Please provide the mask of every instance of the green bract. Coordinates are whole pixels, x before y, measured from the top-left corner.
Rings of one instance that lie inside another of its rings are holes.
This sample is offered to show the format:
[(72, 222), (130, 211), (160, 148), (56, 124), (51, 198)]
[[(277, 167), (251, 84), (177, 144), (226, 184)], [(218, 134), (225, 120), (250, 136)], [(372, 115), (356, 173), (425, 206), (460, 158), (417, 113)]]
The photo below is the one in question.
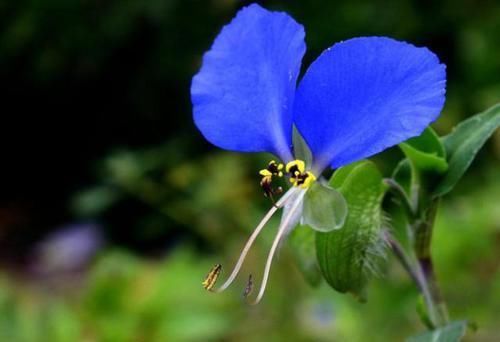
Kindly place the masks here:
[(345, 223), (341, 229), (325, 233), (316, 233), (316, 240), (317, 255), (320, 268), (327, 282), (335, 289), (340, 292), (349, 292), (363, 298), (363, 291), (369, 277), (376, 269), (378, 259), (384, 254), (381, 232), (383, 221), (381, 204), (386, 188), (382, 181), (382, 176), (374, 164), (369, 161), (362, 161), (340, 169), (334, 173), (329, 184), (338, 189), (345, 197), (349, 211)]

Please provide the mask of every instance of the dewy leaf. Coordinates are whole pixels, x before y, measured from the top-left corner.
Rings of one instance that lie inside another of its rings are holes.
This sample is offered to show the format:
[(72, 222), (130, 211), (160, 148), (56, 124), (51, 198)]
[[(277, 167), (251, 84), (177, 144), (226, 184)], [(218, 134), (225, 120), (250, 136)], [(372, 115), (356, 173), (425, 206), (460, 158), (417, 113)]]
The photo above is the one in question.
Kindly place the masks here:
[(405, 342), (456, 342), (461, 341), (465, 334), (467, 326), (467, 321), (456, 321), (438, 329), (428, 332), (424, 333), (420, 335), (408, 338)]
[(317, 263), (315, 241), (315, 232), (308, 227), (299, 225), (293, 229), (288, 240), (288, 245), (291, 247), (297, 266), (308, 283), (313, 286), (317, 286), (321, 283), (322, 277)]
[(328, 232), (342, 227), (347, 216), (347, 204), (342, 194), (330, 186), (315, 182), (306, 192), (303, 205), (303, 209), (302, 224), (308, 225), (315, 230), (322, 232)]
[(434, 193), (438, 197), (450, 192), (463, 175), (470, 165), (481, 147), (500, 125), (500, 103), (483, 112), (476, 115), (462, 122), (449, 134), (441, 139), (448, 155), (449, 170), (437, 187)]
[(438, 173), (442, 173), (446, 171), (448, 167), (446, 159), (445, 149), (444, 148), (436, 133), (428, 126), (420, 136), (410, 139), (399, 145), (402, 150), (418, 170), (435, 172)]
[(382, 176), (374, 164), (369, 161), (362, 161), (336, 171), (330, 181), (330, 185), (335, 186), (346, 199), (348, 207), (348, 213), (346, 221), (342, 229), (337, 230), (326, 233), (316, 233), (316, 248), (319, 266), (326, 281), (335, 289), (340, 292), (350, 292), (362, 299), (365, 286), (369, 278), (377, 269), (377, 264), (380, 258), (384, 256), (384, 249), (385, 245), (381, 237), (381, 230), (383, 221), (381, 208), (381, 204), (386, 188), (382, 180)]
[(292, 138), (293, 142), (293, 149), (295, 159), (303, 160), (307, 166), (311, 166), (313, 161), (312, 152), (300, 133), (294, 125), (293, 130), (293, 134)]

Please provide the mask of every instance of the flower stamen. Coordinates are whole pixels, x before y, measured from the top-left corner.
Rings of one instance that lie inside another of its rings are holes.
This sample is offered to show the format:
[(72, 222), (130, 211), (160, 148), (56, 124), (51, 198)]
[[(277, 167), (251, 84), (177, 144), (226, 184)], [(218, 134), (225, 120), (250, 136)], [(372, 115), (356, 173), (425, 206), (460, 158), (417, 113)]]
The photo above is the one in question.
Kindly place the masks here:
[(285, 169), (290, 175), (289, 181), (291, 182), (293, 186), (298, 187), (305, 189), (309, 188), (312, 184), (317, 178), (311, 171), (306, 171), (305, 162), (301, 160), (295, 160), (288, 163), (287, 164)]
[(233, 270), (228, 278), (223, 285), (218, 288), (219, 289), (212, 290), (213, 284), (210, 290), (213, 292), (221, 292), (225, 290), (234, 280), (238, 274), (245, 259), (249, 251), (255, 240), (267, 223), (278, 209), (284, 206), (289, 198), (295, 191), (291, 189), (284, 194), (280, 199), (268, 212), (257, 226), (253, 232), (245, 245)]
[(202, 283), (203, 287), (208, 291), (212, 291), (212, 289), (214, 286), (221, 272), (222, 268), (221, 264), (216, 264), (209, 272), (206, 277), (204, 281)]
[(250, 274), (248, 278), (247, 284), (244, 291), (243, 296), (245, 298), (246, 298), (252, 293), (253, 289), (253, 281), (252, 274)]
[(282, 187), (273, 188), (272, 183), (274, 177), (283, 177), (283, 171), (284, 165), (273, 160), (268, 164), (267, 168), (260, 170), (259, 174), (263, 177), (261, 178), (260, 185), (264, 192), (264, 196), (269, 198), (275, 205), (274, 195), (280, 195), (283, 191)]
[(249, 304), (254, 305), (259, 303), (263, 296), (266, 288), (274, 255), (282, 239), (289, 230), (291, 225), (296, 224), (291, 220), (295, 215), (295, 211), (299, 209), (302, 202), (305, 191), (297, 197), (295, 197), (295, 202), (293, 202), (292, 206), (286, 217), (283, 220), (279, 228), (270, 251), (267, 259), (259, 293), (254, 301), (247, 301)]

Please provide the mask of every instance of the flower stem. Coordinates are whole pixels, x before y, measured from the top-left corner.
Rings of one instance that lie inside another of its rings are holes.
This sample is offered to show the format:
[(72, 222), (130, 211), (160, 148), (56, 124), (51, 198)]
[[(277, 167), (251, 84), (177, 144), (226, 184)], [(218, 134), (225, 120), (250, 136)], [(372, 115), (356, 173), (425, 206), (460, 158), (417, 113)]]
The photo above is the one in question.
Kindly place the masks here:
[(422, 268), (412, 260), (398, 241), (386, 230), (384, 233), (384, 238), (403, 267), (408, 273), (423, 296), (424, 300), (429, 316), (429, 320), (434, 328), (437, 324), (437, 317), (435, 305), (433, 297)]
[(388, 186), (390, 191), (398, 198), (400, 199), (401, 203), (401, 204), (405, 210), (409, 218), (410, 217), (414, 217), (416, 214), (416, 210), (415, 206), (410, 199), (406, 193), (406, 192), (394, 179), (390, 178), (385, 178), (384, 183)]
[(439, 203), (439, 199), (434, 199), (430, 204), (428, 208), (425, 212), (422, 218), (416, 220), (411, 224), (415, 235), (414, 248), (418, 263), (424, 278), (430, 290), (430, 293), (437, 308), (439, 320), (439, 324), (446, 324), (449, 320), (448, 313), (445, 302), (438, 285), (431, 256), (431, 244), (433, 228)]

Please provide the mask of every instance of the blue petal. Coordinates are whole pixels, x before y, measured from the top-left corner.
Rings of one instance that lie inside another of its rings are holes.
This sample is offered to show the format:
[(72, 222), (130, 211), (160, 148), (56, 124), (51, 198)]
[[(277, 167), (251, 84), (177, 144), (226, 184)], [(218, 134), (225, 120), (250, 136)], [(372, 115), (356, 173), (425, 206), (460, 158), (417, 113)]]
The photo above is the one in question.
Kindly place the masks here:
[(208, 52), (204, 55), (202, 68), (192, 81), (191, 92), (195, 123), (208, 141), (224, 149), (246, 152), (271, 152), (286, 160), (292, 159), (290, 151), (292, 135), (292, 113), (296, 82), (305, 48), (303, 27), (286, 14), (278, 12), (270, 12), (257, 5), (252, 5), (241, 10), (229, 25), (225, 26)]
[(445, 67), (432, 52), (425, 48), (418, 48), (410, 44), (383, 37), (362, 37), (339, 43), (328, 49), (310, 66), (298, 88), (295, 101), (294, 122), (312, 150), (315, 160), (315, 169), (322, 169), (329, 165), (336, 168), (373, 155), (421, 133), (428, 125), (438, 117), (445, 101), (446, 72)]

